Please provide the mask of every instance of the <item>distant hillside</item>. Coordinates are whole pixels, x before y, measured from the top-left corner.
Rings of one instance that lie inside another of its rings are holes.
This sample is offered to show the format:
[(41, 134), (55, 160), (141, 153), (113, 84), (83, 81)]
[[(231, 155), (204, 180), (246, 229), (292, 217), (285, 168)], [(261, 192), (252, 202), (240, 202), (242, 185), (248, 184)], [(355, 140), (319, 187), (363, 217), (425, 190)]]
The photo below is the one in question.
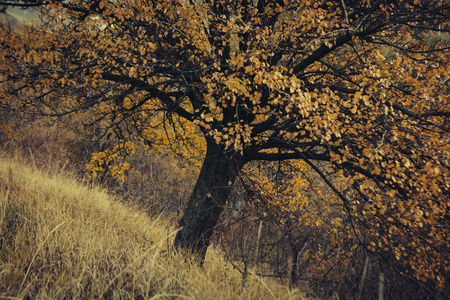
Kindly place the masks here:
[(21, 25), (34, 19), (38, 19), (38, 15), (36, 12), (29, 10), (23, 11), (25, 10), (16, 9), (12, 8), (8, 8), (5, 12), (1, 13), (0, 14), (0, 20), (4, 20), (9, 27), (15, 28)]
[(3, 20), (9, 26), (13, 28), (15, 28), (19, 26), (23, 23), (23, 21), (12, 15), (8, 12), (4, 12), (6, 13), (0, 13), (0, 20)]
[(263, 280), (255, 276), (248, 276), (243, 287), (241, 274), (227, 265), (220, 252), (212, 248), (203, 267), (185, 261), (184, 257), (172, 250), (171, 243), (174, 231), (163, 218), (151, 219), (142, 211), (117, 201), (105, 191), (97, 187), (79, 183), (64, 170), (54, 170), (50, 162), (47, 170), (42, 171), (15, 158), (0, 155), (0, 299), (148, 299), (152, 298), (177, 299), (305, 299), (298, 290), (290, 291), (285, 287), (272, 281)]

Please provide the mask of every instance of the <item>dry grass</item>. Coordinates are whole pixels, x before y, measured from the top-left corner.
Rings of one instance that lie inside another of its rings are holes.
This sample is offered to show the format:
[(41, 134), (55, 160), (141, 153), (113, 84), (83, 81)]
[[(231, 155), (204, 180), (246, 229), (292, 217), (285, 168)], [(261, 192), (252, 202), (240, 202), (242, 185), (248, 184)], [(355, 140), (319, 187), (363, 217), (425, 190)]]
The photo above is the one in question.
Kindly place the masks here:
[(18, 159), (1, 155), (0, 160), (0, 299), (95, 299), (99, 298), (110, 299), (304, 299), (298, 290), (291, 291), (273, 281), (264, 280), (250, 275), (243, 286), (241, 275), (226, 264), (218, 250), (211, 250), (203, 267), (190, 262), (170, 247), (175, 231), (168, 226), (169, 222), (161, 218), (151, 219), (142, 211), (119, 202), (97, 187), (79, 183), (64, 170), (54, 171), (50, 163), (47, 171), (38, 170), (31, 164), (25, 164)]

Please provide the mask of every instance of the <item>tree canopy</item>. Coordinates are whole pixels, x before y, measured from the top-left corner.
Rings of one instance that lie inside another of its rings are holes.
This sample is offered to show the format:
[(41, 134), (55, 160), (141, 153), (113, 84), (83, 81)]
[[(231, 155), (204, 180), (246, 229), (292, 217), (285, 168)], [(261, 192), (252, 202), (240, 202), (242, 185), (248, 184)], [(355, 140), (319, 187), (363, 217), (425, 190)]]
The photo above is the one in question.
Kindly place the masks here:
[[(360, 243), (389, 260), (396, 260), (408, 265), (415, 277), (423, 281), (432, 280), (443, 288), (449, 264), (450, 126), (449, 81), (449, 1), (401, 0), (318, 0), (250, 1), (198, 0), (110, 0), (0, 1), (1, 5), (35, 5), (41, 11), (41, 21), (16, 29), (0, 24), (0, 59), (1, 77), (0, 104), (3, 109), (45, 115), (84, 114), (101, 134), (115, 136), (116, 148), (129, 153), (133, 151), (129, 136), (144, 140), (148, 145), (157, 145), (163, 132), (173, 149), (184, 156), (204, 144), (202, 168), (175, 240), (176, 247), (190, 249), (204, 257), (211, 235), (237, 175), (248, 162), (261, 160), (276, 161), (302, 159), (328, 183), (341, 200)], [(122, 164), (115, 172), (120, 173), (128, 165)], [(100, 155), (92, 160), (104, 160), (108, 155)], [(319, 162), (326, 163), (326, 169), (319, 167)], [(330, 173), (339, 177), (331, 181)]]

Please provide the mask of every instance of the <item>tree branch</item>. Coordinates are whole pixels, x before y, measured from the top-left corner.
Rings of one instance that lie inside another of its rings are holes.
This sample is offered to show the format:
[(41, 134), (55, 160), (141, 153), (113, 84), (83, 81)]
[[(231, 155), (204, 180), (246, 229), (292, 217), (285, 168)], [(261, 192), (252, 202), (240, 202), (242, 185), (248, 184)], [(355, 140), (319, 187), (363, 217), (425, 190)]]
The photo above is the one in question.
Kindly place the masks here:
[(166, 107), (168, 111), (171, 111), (176, 113), (187, 120), (193, 121), (195, 116), (179, 106), (179, 104), (170, 98), (174, 96), (177, 97), (181, 97), (185, 95), (185, 93), (175, 92), (166, 93), (150, 85), (143, 81), (123, 75), (118, 75), (107, 73), (103, 73), (102, 76), (103, 79), (126, 84), (129, 84), (141, 90), (144, 90), (150, 93), (154, 97), (160, 99), (161, 101)]

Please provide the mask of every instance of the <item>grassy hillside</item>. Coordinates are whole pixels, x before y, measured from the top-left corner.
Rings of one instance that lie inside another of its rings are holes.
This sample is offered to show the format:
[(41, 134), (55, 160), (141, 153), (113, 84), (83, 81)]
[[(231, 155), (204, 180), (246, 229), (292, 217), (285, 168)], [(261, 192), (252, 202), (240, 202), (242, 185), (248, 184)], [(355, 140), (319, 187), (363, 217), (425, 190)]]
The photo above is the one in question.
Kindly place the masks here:
[(305, 299), (298, 291), (289, 291), (279, 284), (250, 275), (243, 286), (241, 275), (226, 264), (219, 252), (211, 250), (203, 267), (199, 267), (173, 251), (170, 245), (175, 232), (163, 218), (151, 219), (141, 210), (125, 205), (97, 187), (79, 183), (62, 170), (55, 170), (50, 166), (44, 171), (13, 158), (0, 155), (0, 299), (98, 299), (151, 299)]

